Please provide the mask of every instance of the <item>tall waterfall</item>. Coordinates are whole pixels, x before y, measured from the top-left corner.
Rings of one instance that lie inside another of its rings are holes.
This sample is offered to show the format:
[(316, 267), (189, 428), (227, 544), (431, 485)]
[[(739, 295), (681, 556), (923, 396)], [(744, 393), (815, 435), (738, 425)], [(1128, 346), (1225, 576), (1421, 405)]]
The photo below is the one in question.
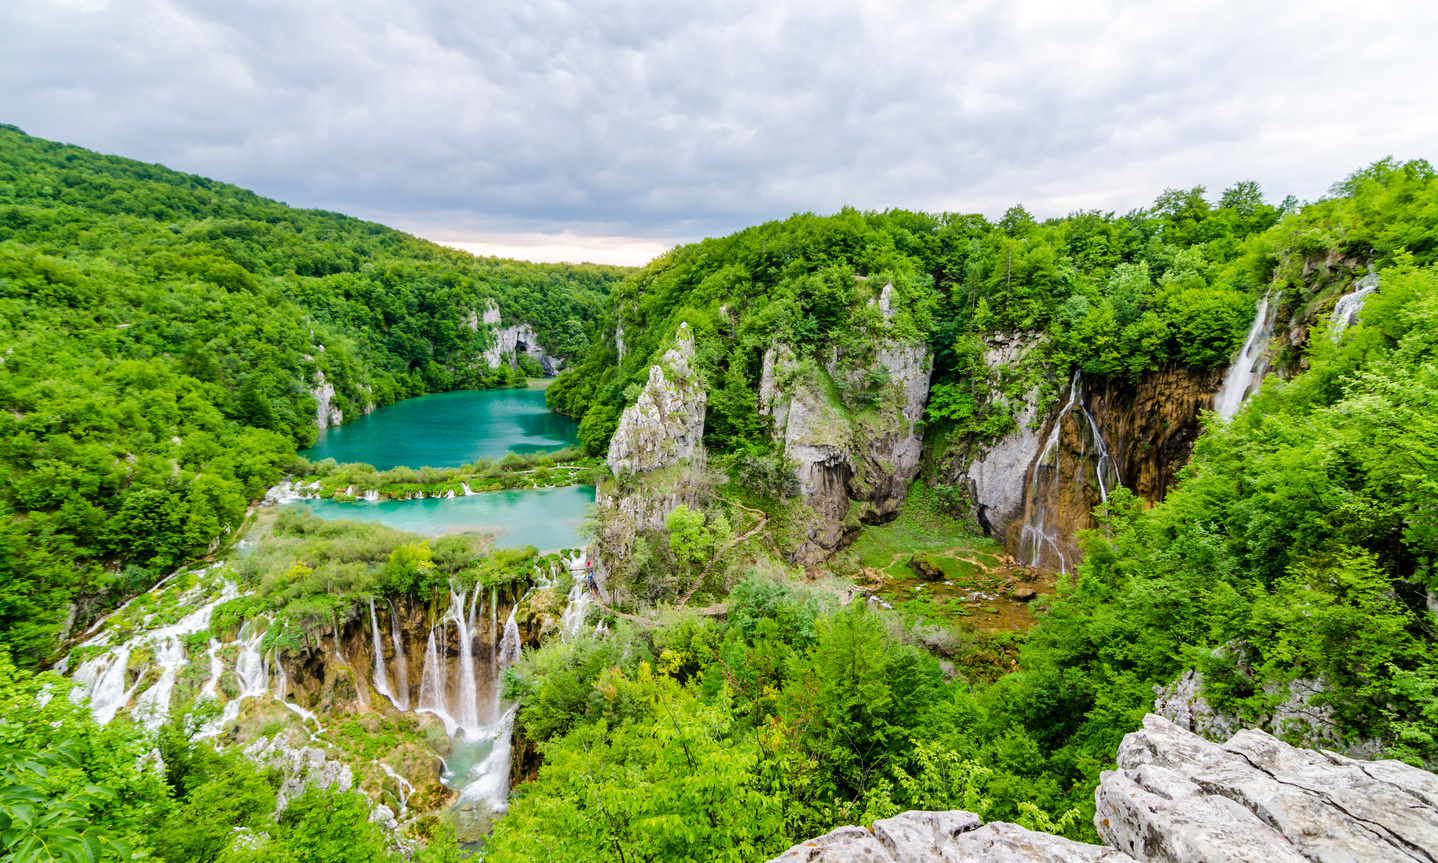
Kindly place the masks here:
[(1258, 302), (1254, 319), (1243, 346), (1226, 373), (1223, 386), (1215, 398), (1214, 410), (1225, 421), (1232, 418), (1238, 411), (1244, 401), (1261, 382), (1267, 369), (1268, 359), (1268, 346), (1273, 334), (1274, 322), (1273, 317), (1277, 304), (1271, 303), (1272, 293), (1266, 295)]
[(444, 720), (447, 730), (455, 725), (449, 714), (445, 693), (445, 667), (440, 663), (434, 627), (429, 631), (422, 673), (417, 711), (433, 713)]
[(1330, 337), (1334, 343), (1339, 342), (1346, 329), (1354, 323), (1368, 296), (1377, 290), (1379, 281), (1377, 273), (1371, 271), (1356, 283), (1355, 290), (1339, 298), (1330, 319)]
[[(1086, 444), (1091, 445), (1097, 457), (1094, 462), (1095, 476), (1101, 501), (1106, 501), (1109, 492), (1121, 483), (1119, 473), (1096, 421), (1083, 404), (1081, 372), (1075, 371), (1071, 383), (1068, 401), (1056, 417), (1049, 435), (1034, 466), (1030, 482), (1028, 517), (1020, 536), (1019, 558), (1025, 565), (1067, 573), (1068, 556), (1062, 545), (1062, 532), (1050, 503), (1063, 492), (1059, 446), (1064, 418), (1077, 408), (1085, 420), (1083, 428), (1087, 431)], [(1076, 472), (1075, 481), (1079, 480), (1080, 472)]]
[(397, 696), (399, 700), (398, 707), (401, 711), (408, 711), (410, 706), (409, 681), (407, 666), (407, 661), (400, 634), (399, 618), (394, 603), (390, 600), (391, 620), (391, 636), (395, 657), (398, 689)]
[(398, 709), (403, 710), (389, 685), (384, 662), (384, 650), (373, 598), (369, 602), (374, 658), (374, 684), (376, 691), (387, 698)]

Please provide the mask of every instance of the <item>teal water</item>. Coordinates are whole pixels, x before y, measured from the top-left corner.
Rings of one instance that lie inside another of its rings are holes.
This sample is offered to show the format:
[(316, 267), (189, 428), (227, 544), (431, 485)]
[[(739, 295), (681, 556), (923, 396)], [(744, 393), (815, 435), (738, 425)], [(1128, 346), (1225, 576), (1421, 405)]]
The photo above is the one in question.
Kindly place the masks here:
[(511, 451), (525, 453), (577, 444), (577, 422), (546, 409), (543, 389), (445, 392), (408, 399), (381, 408), (346, 425), (320, 431), (315, 444), (299, 453), (314, 462), (332, 457), (341, 463), (368, 463), (381, 470), (399, 466), (459, 467), (483, 457), (498, 458)]
[(541, 553), (580, 547), (587, 543), (577, 532), (588, 508), (595, 500), (594, 486), (573, 486), (564, 488), (498, 491), (453, 498), (428, 498), (423, 500), (346, 503), (320, 499), (287, 504), (289, 508), (308, 507), (321, 518), (375, 521), (397, 529), (433, 536), (471, 531), (495, 534), (495, 545), (510, 547), (534, 545)]

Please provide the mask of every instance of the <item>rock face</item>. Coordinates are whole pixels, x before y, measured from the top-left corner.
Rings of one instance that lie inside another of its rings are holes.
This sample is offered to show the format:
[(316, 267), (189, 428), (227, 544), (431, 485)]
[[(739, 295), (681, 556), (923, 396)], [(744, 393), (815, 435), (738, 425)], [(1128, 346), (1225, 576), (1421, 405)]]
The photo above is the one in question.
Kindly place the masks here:
[(565, 360), (549, 355), (539, 343), (537, 334), (528, 323), (520, 323), (505, 327), (501, 326), (501, 317), (499, 307), (490, 299), (481, 316), (470, 315), (466, 323), (475, 332), (482, 325), (490, 328), (494, 343), (483, 353), (489, 368), (498, 368), (501, 363), (511, 363), (516, 351), (522, 351), (540, 363), (546, 376), (555, 376), (563, 366)]
[(288, 736), (282, 733), (270, 738), (257, 738), (242, 751), (247, 758), (261, 767), (278, 769), (282, 780), (277, 795), (275, 814), (283, 813), (290, 800), (302, 795), (307, 787), (314, 786), (323, 789), (333, 786), (342, 792), (350, 791), (354, 784), (351, 767), (338, 761), (328, 759), (324, 749), (305, 747), (291, 748)]
[(913, 811), (875, 822), (871, 831), (861, 827), (843, 827), (792, 848), (769, 863), (959, 863), (966, 860), (975, 863), (1134, 863), (1130, 856), (1114, 850), (1033, 831), (1010, 823), (997, 822), (982, 826), (977, 814), (957, 810), (940, 812)]
[(336, 391), (332, 383), (327, 381), (323, 372), (316, 369), (316, 382), (310, 393), (316, 400), (316, 426), (321, 429), (343, 425), (343, 414), (341, 410), (334, 402)]
[[(1020, 561), (1056, 570), (1071, 565), (1078, 552), (1072, 541), (1078, 531), (1096, 526), (1091, 512), (1118, 483), (1151, 504), (1164, 500), (1200, 432), (1200, 412), (1212, 408), (1213, 397), (1222, 384), (1221, 369), (1202, 371), (1173, 366), (1147, 372), (1135, 385), (1106, 378), (1074, 378), (1039, 416), (1040, 389), (1036, 387), (1014, 406), (1015, 429), (993, 443), (956, 442), (941, 458), (940, 478), (967, 491), (969, 519), (1005, 543)], [(1040, 344), (1040, 336), (1023, 333), (991, 337), (985, 357), (992, 384), (1026, 380), (1015, 371)], [(1035, 539), (1046, 553), (1036, 554)]]
[(1438, 777), (1395, 761), (1360, 762), (1333, 753), (1296, 749), (1257, 729), (1239, 731), (1224, 745), (1213, 744), (1157, 715), (1148, 715), (1142, 730), (1126, 736), (1117, 753), (1118, 770), (1103, 773), (1096, 797), (1095, 825), (1105, 842), (1140, 859), (1178, 863), (1217, 861), (1271, 861), (1282, 863), (1306, 861), (1430, 861), (1438, 859)]
[(1257, 729), (1238, 731), (1225, 745), (1214, 744), (1151, 713), (1142, 730), (1126, 735), (1117, 753), (1117, 770), (1104, 772), (1096, 796), (1095, 826), (1107, 847), (1080, 843), (1001, 822), (980, 826), (980, 818), (968, 812), (910, 812), (874, 823), (873, 828), (843, 827), (790, 849), (770, 863), (1052, 863), (1158, 861), (1165, 863), (1427, 863), (1438, 860), (1438, 776), (1395, 761), (1357, 761), (1334, 753), (1296, 749)]
[[(758, 398), (758, 412), (771, 420), (774, 435), (783, 445), (786, 457), (794, 461), (801, 494), (818, 515), (803, 546), (793, 555), (798, 562), (813, 562), (824, 557), (857, 531), (857, 521), (879, 525), (896, 517), (918, 470), (922, 453), (921, 422), (929, 391), (931, 356), (926, 345), (882, 337), (867, 348), (853, 355), (831, 349), (821, 365), (813, 359), (800, 359), (789, 346), (776, 342), (765, 354)], [(892, 315), (893, 291), (887, 288), (882, 295), (886, 318)]]
[[(1332, 708), (1314, 697), (1326, 692), (1327, 686), (1322, 679), (1299, 678), (1284, 685), (1266, 684), (1261, 688), (1267, 695), (1275, 697), (1272, 711), (1257, 723), (1265, 730), (1311, 747), (1335, 750), (1350, 757), (1369, 759), (1382, 751), (1382, 742), (1373, 739), (1347, 740), (1340, 734)], [(1209, 740), (1223, 740), (1234, 734), (1244, 724), (1238, 716), (1217, 712), (1202, 694), (1203, 674), (1194, 670), (1186, 670), (1172, 683), (1157, 692), (1155, 712), (1173, 722), (1181, 729), (1195, 733)]]
[(651, 366), (649, 380), (634, 404), (625, 409), (610, 444), (607, 461), (614, 474), (652, 471), (694, 456), (702, 452), (701, 440), (703, 432), (707, 397), (703, 386), (690, 364), (694, 357), (693, 337), (685, 324), (681, 323), (675, 338), (675, 346), (665, 354), (660, 364)]

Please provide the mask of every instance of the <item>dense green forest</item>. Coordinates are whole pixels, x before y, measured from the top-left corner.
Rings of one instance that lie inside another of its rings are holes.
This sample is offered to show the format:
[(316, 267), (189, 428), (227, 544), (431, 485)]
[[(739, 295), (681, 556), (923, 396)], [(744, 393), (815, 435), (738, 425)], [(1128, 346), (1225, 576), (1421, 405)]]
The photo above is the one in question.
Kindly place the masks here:
[(629, 278), (613, 293), (613, 308), (624, 328), (626, 349), (622, 365), (612, 345), (598, 345), (579, 368), (562, 376), (548, 392), (551, 406), (582, 420), (581, 438), (593, 453), (603, 449), (624, 407), (632, 401), (662, 340), (685, 320), (698, 338), (700, 369), (710, 395), (704, 442), (717, 453), (766, 447), (768, 436), (752, 410), (763, 353), (775, 338), (807, 352), (864, 339), (878, 310), (855, 299), (877, 285), (892, 284), (898, 296), (900, 334), (931, 342), (936, 352), (933, 416), (1001, 427), (963, 385), (983, 353), (975, 336), (992, 331), (1046, 331), (1054, 368), (1080, 366), (1089, 372), (1129, 378), (1173, 360), (1200, 368), (1227, 364), (1253, 314), (1254, 292), (1267, 283), (1276, 261), (1268, 231), (1295, 202), (1267, 205), (1256, 183), (1238, 183), (1210, 203), (1203, 188), (1165, 192), (1150, 208), (1121, 215), (1091, 211), (1038, 222), (1021, 206), (1012, 207), (996, 224), (976, 215), (844, 211), (828, 217), (805, 214), (677, 248)]
[(243, 523), (248, 505), (283, 476), (292, 454), (316, 435), (314, 391), (323, 380), (346, 417), (423, 392), (510, 385), (524, 378), (507, 364), (492, 370), (482, 358), (489, 333), (468, 325), (493, 299), (507, 322), (530, 322), (555, 356), (578, 357), (586, 351), (610, 288), (626, 271), (613, 267), (548, 265), (475, 257), (336, 213), (291, 208), (224, 183), (31, 137), (0, 126), (0, 480), (0, 641), (25, 665), (53, 652), (72, 602), (79, 622), (146, 587), (181, 563), (204, 556)]

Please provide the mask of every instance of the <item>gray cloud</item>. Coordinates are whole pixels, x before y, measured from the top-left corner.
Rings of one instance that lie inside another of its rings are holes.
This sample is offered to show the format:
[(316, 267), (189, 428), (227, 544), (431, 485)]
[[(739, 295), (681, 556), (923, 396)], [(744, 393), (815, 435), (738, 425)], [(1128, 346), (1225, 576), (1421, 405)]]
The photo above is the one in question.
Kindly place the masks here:
[(1426, 156), (1438, 129), (1438, 62), (1430, 48), (1438, 7), (1426, 3), (1150, 2), (803, 2), (619, 0), (460, 3), (441, 0), (215, 0), (32, 0), (0, 8), (0, 119), (37, 134), (220, 178), (286, 201), (373, 217), (423, 233), (546, 232), (672, 238), (723, 232), (798, 210), (831, 211), (844, 204), (1000, 213), (1015, 201), (1044, 216), (1090, 207), (1123, 210), (1149, 202), (1161, 188), (1258, 179), (1273, 196), (1317, 197), (1333, 180), (1383, 155)]

